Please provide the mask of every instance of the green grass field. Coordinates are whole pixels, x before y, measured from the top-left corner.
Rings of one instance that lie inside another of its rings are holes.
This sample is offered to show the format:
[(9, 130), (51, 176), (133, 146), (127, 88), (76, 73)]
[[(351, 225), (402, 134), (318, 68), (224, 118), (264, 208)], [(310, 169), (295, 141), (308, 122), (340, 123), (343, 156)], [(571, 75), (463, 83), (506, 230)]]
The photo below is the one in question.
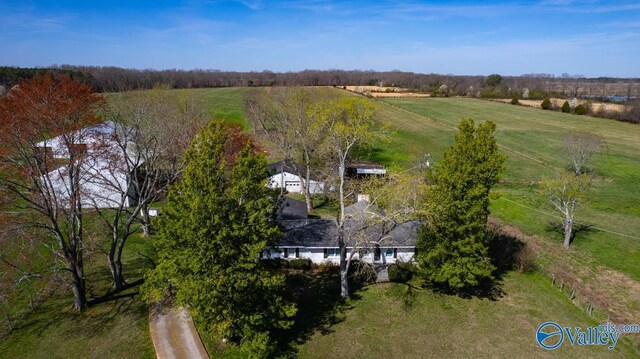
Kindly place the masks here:
[(373, 285), (360, 292), (361, 298), (348, 303), (352, 308), (343, 312), (341, 322), (332, 326), (329, 333), (315, 333), (308, 342), (299, 347), (299, 358), (368, 358), (375, 357), (398, 358), (549, 358), (553, 357), (578, 358), (636, 357), (639, 353), (631, 337), (613, 351), (600, 347), (581, 347), (564, 344), (552, 352), (539, 347), (534, 337), (539, 325), (551, 319), (562, 325), (584, 327), (598, 323), (573, 305), (559, 289), (550, 287), (546, 279), (537, 274), (510, 273), (504, 280), (503, 286), (504, 296), (495, 301), (486, 299), (463, 299), (458, 297), (435, 294), (428, 290), (415, 287), (409, 292), (405, 284), (387, 284)]
[[(6, 329), (3, 315), (3, 329), (0, 333), (0, 358), (156, 358), (149, 332), (148, 315), (148, 307), (138, 294), (138, 286), (117, 294), (122, 297), (91, 305), (83, 314), (71, 311), (71, 296), (69, 290), (64, 289), (38, 305), (32, 310), (25, 294), (20, 292), (23, 288), (19, 286), (7, 308), (3, 308), (3, 313), (11, 315), (14, 327), (10, 334)], [(146, 256), (154, 256), (150, 238), (133, 236), (127, 244), (127, 251), (123, 259), (126, 278), (129, 283), (136, 282), (151, 265)], [(87, 258), (86, 269), (89, 301), (95, 300), (106, 294), (110, 287), (110, 274), (103, 255), (99, 254)], [(49, 260), (48, 256), (39, 260)], [(46, 283), (37, 283), (40, 287)]]
[[(499, 218), (541, 238), (538, 248), (543, 248), (539, 263), (544, 266), (563, 265), (578, 272), (585, 286), (598, 287), (610, 286), (608, 293), (622, 296), (618, 310), (623, 314), (640, 313), (640, 304), (634, 291), (622, 288), (614, 275), (603, 279), (595, 271), (610, 268), (631, 277), (635, 287), (640, 279), (640, 214), (640, 127), (609, 120), (595, 119), (477, 100), (476, 99), (388, 99), (379, 101), (382, 115), (396, 130), (394, 143), (372, 152), (371, 157), (393, 167), (410, 169), (428, 152), (436, 162), (453, 140), (456, 126), (461, 118), (473, 118), (478, 121), (492, 120), (496, 122), (498, 143), (509, 157), (504, 182), (498, 189), (502, 196), (492, 203), (492, 213)], [(376, 356), (395, 357), (500, 357), (508, 354), (512, 357), (606, 357), (611, 356), (638, 357), (631, 336), (613, 352), (597, 347), (567, 347), (548, 353), (537, 346), (534, 337), (537, 326), (548, 319), (567, 325), (585, 326), (604, 321), (607, 315), (599, 311), (590, 318), (581, 307), (570, 302), (567, 296), (540, 274), (509, 273), (503, 280), (504, 296), (496, 301), (438, 295), (424, 289), (415, 289), (407, 306), (406, 287), (399, 285), (373, 285), (358, 293), (360, 299), (348, 301), (340, 310), (336, 321), (322, 330), (312, 331), (295, 345), (301, 358), (341, 357), (355, 358)], [(138, 358), (155, 357), (148, 333), (147, 307), (137, 295), (95, 305), (82, 314), (69, 313), (70, 293), (58, 293), (32, 313), (25, 293), (17, 293), (1, 313), (11, 313), (16, 329), (7, 335), (5, 324), (0, 332), (0, 357), (40, 358), (63, 357)], [(599, 228), (630, 235), (626, 237), (594, 229), (579, 231), (570, 253), (560, 250), (561, 235), (547, 230), (552, 211), (537, 188), (537, 181), (544, 176), (550, 176), (567, 164), (561, 156), (561, 137), (570, 129), (583, 129), (600, 133), (607, 143), (607, 151), (598, 159), (595, 169), (600, 178), (594, 188), (592, 199), (578, 214), (577, 220)], [(245, 125), (243, 99), (246, 88), (179, 90), (196, 92), (210, 101), (210, 115)], [(153, 257), (150, 239), (135, 237), (127, 246), (128, 280), (138, 279), (149, 264), (141, 254)], [(92, 298), (98, 297), (108, 290), (108, 270), (101, 254), (95, 254), (90, 260), (87, 278)], [(219, 346), (216, 339), (202, 333), (213, 357), (241, 358), (233, 347)], [(312, 321), (304, 316), (297, 325), (314, 327)]]
[(566, 114), (480, 100), (452, 98), (413, 99), (384, 99), (382, 109), (383, 115), (398, 129), (394, 149), (375, 154), (379, 159), (388, 163), (400, 163), (405, 168), (421, 159), (424, 153), (431, 153), (436, 162), (442, 155), (443, 151), (453, 140), (456, 126), (462, 118), (472, 118), (479, 122), (491, 120), (497, 124), (496, 137), (503, 151), (509, 158), (506, 164), (504, 184), (497, 188), (503, 197), (493, 202), (492, 213), (506, 222), (515, 224), (524, 230), (561, 241), (561, 234), (547, 231), (548, 223), (559, 218), (539, 191), (538, 180), (555, 175), (570, 163), (563, 151), (562, 139), (567, 132), (577, 130), (594, 132), (602, 136), (606, 143), (607, 150), (596, 159), (593, 167), (598, 178), (589, 196), (589, 202), (578, 210), (576, 221), (592, 227), (577, 233), (573, 246), (591, 254), (603, 265), (623, 272), (640, 281), (640, 180), (640, 126), (620, 122)]

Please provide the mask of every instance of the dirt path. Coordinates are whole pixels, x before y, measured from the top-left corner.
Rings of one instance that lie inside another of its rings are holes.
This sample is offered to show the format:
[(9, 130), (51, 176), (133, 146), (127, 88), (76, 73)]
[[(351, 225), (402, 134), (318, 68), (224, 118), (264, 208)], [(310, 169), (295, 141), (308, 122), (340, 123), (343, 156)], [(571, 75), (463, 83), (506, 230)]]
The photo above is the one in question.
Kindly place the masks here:
[(186, 310), (182, 308), (161, 308), (150, 312), (150, 330), (152, 339), (156, 353), (158, 359), (208, 359), (209, 357), (197, 332), (192, 319)]

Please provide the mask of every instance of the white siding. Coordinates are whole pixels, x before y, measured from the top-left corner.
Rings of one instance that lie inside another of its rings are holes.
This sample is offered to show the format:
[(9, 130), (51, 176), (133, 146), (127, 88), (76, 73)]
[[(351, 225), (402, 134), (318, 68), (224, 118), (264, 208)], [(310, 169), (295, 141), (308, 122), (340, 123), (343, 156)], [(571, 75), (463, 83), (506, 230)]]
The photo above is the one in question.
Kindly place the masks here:
[[(324, 256), (325, 248), (307, 247), (298, 247), (299, 258), (304, 258), (311, 259), (312, 263), (319, 264), (326, 261), (329, 261), (335, 264), (339, 264), (339, 256), (335, 255)], [(396, 254), (397, 258), (393, 258), (393, 247), (389, 256), (386, 255), (386, 248), (381, 248), (381, 254), (380, 261), (376, 261), (375, 263), (386, 264), (390, 264), (394, 263), (398, 260), (405, 262), (412, 260), (415, 253), (415, 248), (396, 248)], [(284, 258), (284, 247), (277, 250), (270, 249), (264, 251), (267, 253), (264, 258)], [(373, 263), (374, 253), (368, 253), (363, 256), (362, 260), (369, 263)], [(287, 258), (288, 260), (295, 259), (295, 247), (287, 247), (289, 254)], [(354, 260), (360, 260), (359, 254), (355, 253), (353, 257)], [(350, 252), (346, 254), (349, 256)]]
[[(289, 193), (302, 193), (302, 188), (301, 184), (303, 179), (296, 175), (288, 172), (283, 172), (275, 174), (269, 178), (268, 186), (271, 188), (280, 188), (284, 187)], [(309, 185), (309, 189), (311, 193), (323, 193), (324, 183), (319, 182), (311, 180)]]
[[(98, 161), (91, 163), (85, 163), (80, 170), (81, 177), (79, 181), (80, 187), (81, 202), (82, 206), (89, 208), (93, 207), (102, 208), (116, 208), (120, 206), (121, 201), (124, 201), (124, 207), (130, 206), (130, 190), (127, 186), (127, 174), (117, 169), (108, 169), (106, 163)], [(51, 184), (53, 190), (56, 194), (58, 205), (62, 208), (68, 208), (69, 194), (69, 179), (67, 166), (63, 166), (47, 174), (47, 178), (40, 179)]]

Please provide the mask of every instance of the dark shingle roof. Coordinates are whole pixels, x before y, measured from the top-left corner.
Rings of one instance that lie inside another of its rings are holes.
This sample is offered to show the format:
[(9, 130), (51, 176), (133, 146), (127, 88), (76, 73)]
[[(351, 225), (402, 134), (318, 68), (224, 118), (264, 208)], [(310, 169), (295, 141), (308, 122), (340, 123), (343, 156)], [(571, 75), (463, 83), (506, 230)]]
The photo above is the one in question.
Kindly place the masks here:
[(323, 219), (311, 219), (307, 220), (290, 220), (281, 222), (284, 228), (283, 240), (279, 244), (279, 246), (310, 247), (325, 247), (329, 248), (338, 247), (338, 239), (337, 241), (338, 231), (335, 221)]
[(282, 160), (268, 165), (268, 170), (272, 173), (277, 173), (286, 172), (294, 174), (298, 174), (298, 170), (302, 170), (303, 167), (291, 161), (287, 160)]
[(396, 225), (385, 234), (381, 244), (386, 243), (392, 243), (397, 246), (408, 246), (415, 247), (417, 243), (416, 241), (417, 237), (417, 232), (420, 227), (420, 223), (417, 221), (408, 221)]
[(278, 220), (289, 220), (304, 219), (308, 218), (308, 214), (307, 210), (306, 203), (288, 197), (284, 197), (283, 202), (278, 214)]
[[(308, 219), (306, 220), (290, 220), (281, 222), (284, 228), (284, 235), (282, 240), (278, 245), (281, 247), (307, 247), (338, 248), (338, 228), (334, 220), (324, 219)], [(350, 238), (355, 242), (355, 236), (362, 236), (371, 241), (380, 241), (380, 245), (403, 247), (415, 247), (417, 233), (420, 223), (416, 221), (410, 221), (391, 226), (380, 224), (372, 226), (359, 226), (352, 221), (348, 221), (345, 225), (347, 245), (351, 244)]]

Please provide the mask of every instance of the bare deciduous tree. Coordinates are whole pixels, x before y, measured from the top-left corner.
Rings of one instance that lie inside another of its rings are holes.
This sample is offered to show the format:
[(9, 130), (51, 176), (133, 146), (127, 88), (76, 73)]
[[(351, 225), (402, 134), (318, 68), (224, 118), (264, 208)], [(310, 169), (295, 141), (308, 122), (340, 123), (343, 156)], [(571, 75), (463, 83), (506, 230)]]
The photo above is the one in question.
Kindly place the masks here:
[(344, 223), (347, 252), (346, 256), (347, 262), (351, 262), (356, 256), (362, 261), (362, 255), (375, 254), (382, 247), (388, 247), (405, 246), (411, 243), (411, 239), (415, 237), (419, 224), (416, 219), (422, 208), (421, 199), (425, 176), (414, 176), (407, 173), (391, 174), (384, 177), (375, 177), (359, 182), (354, 189), (360, 194), (354, 206), (348, 207), (345, 211), (345, 223)]
[(575, 212), (579, 205), (585, 200), (587, 191), (591, 182), (591, 178), (587, 175), (583, 174), (575, 175), (571, 173), (563, 172), (557, 178), (551, 179), (542, 180), (542, 187), (544, 192), (548, 197), (553, 207), (562, 213), (563, 217), (563, 224), (564, 236), (563, 247), (569, 248), (572, 238)]
[(584, 168), (595, 155), (602, 151), (604, 147), (604, 143), (601, 137), (596, 134), (585, 132), (571, 132), (565, 136), (563, 141), (564, 143), (565, 150), (572, 162), (573, 171), (574, 171), (576, 175), (583, 173)]
[[(79, 83), (66, 76), (55, 77), (40, 77), (30, 81), (22, 81), (18, 87), (12, 88), (6, 96), (0, 98), (0, 133), (3, 153), (0, 162), (0, 186), (18, 199), (15, 205), (18, 211), (27, 211), (35, 216), (26, 216), (30, 225), (45, 230), (55, 238), (56, 245), (50, 247), (70, 275), (74, 309), (81, 310), (87, 306), (84, 267), (84, 239), (82, 194), (80, 184), (86, 153), (84, 146), (85, 134), (81, 129), (99, 121), (95, 114), (97, 107), (103, 104), (102, 98), (96, 95), (89, 85)], [(62, 193), (57, 183), (62, 183), (64, 187)]]
[(341, 296), (346, 298), (349, 294), (348, 273), (352, 257), (347, 257), (348, 246), (347, 241), (347, 229), (345, 225), (349, 215), (345, 212), (346, 202), (345, 184), (346, 176), (346, 165), (353, 151), (359, 146), (363, 146), (385, 138), (387, 134), (387, 129), (377, 118), (376, 113), (377, 107), (371, 101), (361, 98), (345, 97), (340, 99), (321, 102), (317, 104), (320, 108), (317, 113), (320, 122), (327, 126), (327, 134), (324, 146), (332, 153), (337, 166), (338, 188), (338, 195), (340, 210), (337, 220), (338, 232), (338, 243), (340, 254)]
[[(326, 155), (322, 144), (327, 126), (320, 122), (313, 112), (320, 110), (315, 104), (328, 98), (336, 96), (323, 89), (287, 88), (271, 88), (265, 91), (258, 90), (248, 94), (245, 100), (247, 116), (256, 132), (261, 134), (279, 150), (280, 154), (287, 163), (293, 167), (297, 175), (302, 178), (301, 189), (305, 197), (308, 211), (312, 210), (311, 176)], [(296, 164), (299, 159), (302, 165)]]
[(149, 208), (180, 175), (182, 167), (182, 156), (197, 129), (203, 125), (207, 119), (206, 108), (203, 103), (189, 97), (181, 97), (163, 88), (156, 88), (150, 92), (113, 99), (110, 114), (115, 122), (107, 123), (109, 127), (96, 142), (92, 152), (89, 171), (91, 175), (86, 182), (105, 191), (95, 191), (87, 196), (92, 202), (92, 206), (109, 229), (110, 239), (106, 253), (115, 291), (122, 290), (126, 284), (123, 271), (122, 256), (126, 242), (131, 235), (142, 229), (143, 235), (149, 235), (152, 231), (149, 213)]

